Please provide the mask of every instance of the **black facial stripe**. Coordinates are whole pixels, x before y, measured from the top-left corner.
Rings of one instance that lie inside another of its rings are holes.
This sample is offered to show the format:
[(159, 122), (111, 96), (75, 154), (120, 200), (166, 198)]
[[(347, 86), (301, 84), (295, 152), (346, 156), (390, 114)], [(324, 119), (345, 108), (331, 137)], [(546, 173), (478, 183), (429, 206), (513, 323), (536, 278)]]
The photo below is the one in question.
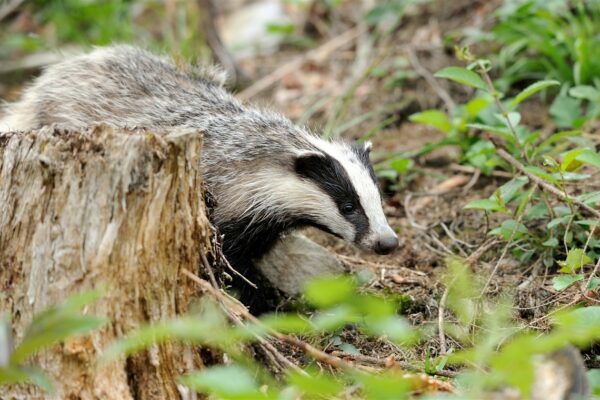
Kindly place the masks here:
[[(320, 187), (323, 191), (329, 195), (340, 212), (355, 228), (356, 234), (355, 241), (359, 241), (369, 231), (369, 221), (360, 202), (359, 197), (354, 188), (346, 171), (338, 161), (328, 155), (323, 156), (315, 154), (311, 154), (306, 156), (302, 156), (296, 159), (295, 167), (296, 172), (301, 176), (312, 181)], [(350, 202), (354, 207), (354, 212), (347, 214), (343, 213), (341, 209), (344, 205)]]
[(357, 157), (361, 162), (367, 169), (372, 180), (376, 183), (376, 176), (373, 169), (372, 165), (370, 161), (370, 152), (361, 144), (355, 144), (351, 146), (352, 151), (356, 154)]

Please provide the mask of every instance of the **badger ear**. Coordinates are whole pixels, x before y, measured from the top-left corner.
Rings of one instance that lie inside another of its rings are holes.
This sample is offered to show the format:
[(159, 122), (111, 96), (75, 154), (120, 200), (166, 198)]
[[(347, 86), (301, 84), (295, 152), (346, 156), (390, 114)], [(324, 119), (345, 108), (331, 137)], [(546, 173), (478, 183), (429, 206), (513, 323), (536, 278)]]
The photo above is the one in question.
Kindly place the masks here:
[(363, 151), (365, 151), (368, 155), (371, 151), (372, 147), (372, 142), (370, 141), (365, 141), (363, 145)]
[(307, 150), (299, 152), (295, 155), (294, 164), (294, 168), (297, 173), (302, 176), (309, 177), (314, 175), (314, 172), (322, 168), (323, 164), (327, 162), (327, 157), (322, 152), (316, 151)]

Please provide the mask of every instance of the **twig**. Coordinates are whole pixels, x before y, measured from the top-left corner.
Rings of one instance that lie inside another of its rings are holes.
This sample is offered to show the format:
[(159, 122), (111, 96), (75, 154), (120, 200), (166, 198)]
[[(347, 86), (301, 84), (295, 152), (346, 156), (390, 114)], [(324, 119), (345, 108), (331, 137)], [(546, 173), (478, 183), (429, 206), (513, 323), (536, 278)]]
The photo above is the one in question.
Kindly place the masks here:
[(220, 288), (216, 280), (212, 267), (208, 261), (204, 252), (201, 252), (201, 260), (206, 271), (209, 277), (211, 283), (215, 289), (216, 289)]
[(498, 259), (480, 294), (480, 297), (483, 297), (488, 288), (500, 265), (507, 253), (519, 228), (519, 224), (521, 223), (522, 216), (519, 216), (512, 231), (508, 240), (504, 247), (499, 259)]
[(446, 355), (447, 351), (446, 339), (445, 335), (444, 322), (445, 307), (449, 293), (451, 287), (453, 283), (453, 280), (446, 288), (440, 300), (438, 311), (438, 332), (440, 343), (440, 355)]
[(366, 31), (366, 27), (361, 25), (351, 29), (338, 36), (333, 38), (315, 49), (310, 51), (304, 55), (296, 58), (278, 68), (266, 76), (260, 79), (250, 86), (237, 94), (237, 97), (243, 100), (246, 100), (255, 96), (265, 90), (290, 73), (298, 69), (301, 65), (307, 61), (320, 59), (350, 42)]
[(446, 193), (451, 190), (466, 184), (470, 181), (470, 177), (465, 175), (455, 175), (438, 184), (435, 188), (433, 188), (429, 197), (426, 197), (417, 202), (413, 208), (413, 212), (416, 212), (430, 204), (433, 199), (432, 197), (441, 195)]
[(197, 0), (198, 5), (201, 9), (201, 24), (199, 28), (204, 33), (206, 41), (216, 59), (225, 68), (228, 73), (228, 77), (232, 86), (239, 86), (244, 83), (248, 79), (239, 65), (224, 45), (219, 34), (216, 24), (217, 17), (218, 17), (214, 2), (213, 0)]
[[(336, 356), (328, 354), (297, 338), (283, 334), (273, 329), (266, 326), (249, 312), (244, 306), (235, 299), (229, 297), (219, 289), (215, 288), (208, 282), (198, 277), (183, 267), (181, 272), (218, 300), (221, 304), (227, 308), (235, 309), (244, 319), (264, 329), (270, 335), (279, 340), (299, 349), (314, 359), (318, 361), (339, 369), (364, 369), (368, 370), (370, 368), (346, 361)], [(406, 377), (416, 379), (419, 383), (431, 386), (434, 384), (440, 389), (445, 391), (454, 392), (454, 387), (448, 383), (435, 380), (424, 374), (415, 374)], [(306, 372), (301, 369), (296, 365), (285, 359), (291, 368), (301, 373), (306, 374)], [(232, 313), (227, 314), (232, 315)]]
[(600, 212), (585, 203), (562, 192), (554, 186), (548, 183), (537, 176), (526, 170), (525, 166), (511, 155), (505, 150), (497, 145), (497, 150), (496, 151), (499, 156), (515, 168), (528, 177), (531, 181), (565, 202), (571, 202), (586, 210), (598, 218), (600, 218)]
[(522, 148), (519, 137), (511, 120), (510, 120), (508, 112), (504, 106), (503, 106), (497, 91), (496, 91), (491, 78), (486, 69), (481, 65), (480, 69), (480, 73), (483, 77), (488, 87), (490, 93), (494, 99), (496, 105), (501, 112), (506, 122), (507, 126), (511, 132), (515, 141), (515, 143), (518, 148), (522, 153), (524, 159), (529, 161), (526, 151)]
[(463, 187), (462, 192), (464, 194), (468, 193), (478, 181), (481, 175), (481, 170), (477, 169), (476, 169), (469, 183)]
[(315, 348), (309, 344), (298, 339), (281, 333), (265, 326), (245, 308), (242, 304), (231, 298), (224, 295), (219, 289), (215, 288), (205, 281), (190, 272), (186, 269), (182, 269), (183, 273), (204, 289), (210, 293), (222, 303), (226, 305), (233, 305), (237, 312), (247, 320), (266, 329), (270, 335), (301, 350), (315, 359), (337, 368), (344, 369), (351, 368), (353, 365), (337, 357), (332, 356)]
[[(237, 325), (241, 327), (245, 325), (237, 314), (230, 311), (231, 300), (223, 295), (218, 288), (201, 279), (183, 267), (182, 273), (204, 289), (212, 294), (221, 304), (231, 320)], [(271, 356), (275, 359), (275, 363), (284, 366), (305, 375), (307, 373), (300, 368), (284, 356), (270, 343), (265, 339), (257, 334), (253, 334), (261, 346), (263, 346), (266, 354)], [(234, 308), (236, 312), (243, 315), (243, 311), (241, 311), (246, 309), (241, 304)], [(207, 268), (209, 275), (213, 275), (210, 266), (205, 264), (205, 268)], [(206, 258), (207, 257), (203, 257), (203, 263)]]
[[(466, 173), (475, 174), (482, 171), (478, 169), (470, 166), (461, 165), (457, 164), (450, 164), (449, 170), (456, 172), (461, 172)], [(512, 179), (513, 175), (509, 172), (493, 170), (490, 175), (494, 177)]]
[(0, 21), (4, 20), (4, 19), (15, 11), (24, 1), (25, 0), (8, 0), (7, 2), (0, 7)]
[(247, 278), (241, 273), (231, 266), (231, 265), (227, 259), (226, 259), (223, 255), (222, 260), (225, 264), (226, 267), (233, 273), (239, 277), (249, 285), (255, 289), (258, 289), (258, 286)]
[(483, 255), (486, 252), (497, 244), (498, 244), (498, 240), (496, 239), (490, 239), (482, 244), (479, 248), (474, 251), (465, 261), (467, 264), (472, 265), (476, 263)]
[[(368, 363), (386, 368), (391, 368), (398, 367), (405, 370), (413, 372), (422, 372), (422, 370), (408, 362), (397, 360), (393, 354), (383, 359), (375, 357), (358, 354), (353, 354), (340, 351), (333, 351), (332, 354), (339, 357), (352, 359), (356, 361)], [(458, 372), (446, 370), (441, 370), (439, 371), (432, 371), (431, 374), (451, 378), (458, 376)]]
[(589, 288), (592, 280), (597, 273), (600, 268), (600, 258), (599, 256), (598, 260), (595, 265), (593, 270), (590, 275), (586, 283), (586, 288)]
[(36, 70), (49, 65), (57, 63), (65, 59), (82, 53), (84, 51), (81, 48), (74, 46), (60, 48), (59, 50), (46, 51), (32, 54), (14, 61), (7, 61), (0, 63), (0, 74), (5, 74), (23, 70)]
[(446, 90), (442, 88), (438, 82), (433, 76), (420, 62), (415, 51), (414, 47), (408, 45), (407, 50), (407, 54), (412, 65), (416, 73), (423, 77), (434, 91), (440, 98), (445, 104), (447, 109), (450, 113), (453, 112), (456, 107), (456, 105)]

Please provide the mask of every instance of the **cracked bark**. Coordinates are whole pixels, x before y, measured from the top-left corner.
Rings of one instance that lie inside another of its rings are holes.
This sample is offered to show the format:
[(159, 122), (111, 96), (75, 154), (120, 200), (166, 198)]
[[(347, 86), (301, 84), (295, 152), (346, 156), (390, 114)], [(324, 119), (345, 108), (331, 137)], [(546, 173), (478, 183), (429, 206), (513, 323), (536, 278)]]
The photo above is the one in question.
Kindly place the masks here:
[[(14, 342), (18, 343), (33, 315), (73, 294), (99, 287), (107, 288), (105, 295), (89, 307), (85, 312), (110, 318), (111, 322), (102, 329), (87, 336), (73, 338), (39, 353), (30, 361), (45, 371), (55, 384), (57, 392), (51, 398), (112, 399), (180, 398), (174, 378), (202, 365), (198, 352), (187, 352), (184, 344), (168, 343), (101, 367), (95, 365), (96, 358), (108, 343), (146, 323), (174, 317), (187, 311), (192, 300), (200, 295), (194, 284), (179, 273), (181, 268), (197, 271), (201, 252), (210, 252), (210, 231), (204, 207), (200, 166), (201, 134), (194, 132), (173, 130), (161, 132), (135, 131), (116, 131), (108, 127), (97, 127), (85, 132), (69, 132), (46, 128), (33, 132), (0, 134), (0, 310), (11, 313)], [(48, 395), (32, 386), (20, 385), (1, 389), (0, 398), (44, 398)]]

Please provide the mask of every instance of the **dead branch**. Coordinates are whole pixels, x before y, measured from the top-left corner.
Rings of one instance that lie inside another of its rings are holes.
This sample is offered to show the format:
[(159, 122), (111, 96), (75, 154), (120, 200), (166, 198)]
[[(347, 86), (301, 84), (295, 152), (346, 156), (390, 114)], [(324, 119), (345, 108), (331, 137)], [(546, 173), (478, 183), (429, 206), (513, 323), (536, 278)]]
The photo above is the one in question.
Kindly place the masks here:
[(293, 72), (299, 68), (306, 62), (310, 60), (319, 60), (324, 58), (329, 54), (338, 49), (346, 45), (366, 31), (365, 27), (361, 25), (351, 29), (338, 36), (333, 38), (320, 46), (297, 58), (283, 65), (272, 72), (268, 75), (260, 79), (250, 86), (237, 94), (237, 97), (243, 100), (250, 99), (271, 86), (287, 75)]
[[(334, 355), (328, 354), (301, 340), (292, 336), (283, 334), (271, 328), (266, 327), (264, 324), (250, 313), (243, 304), (214, 287), (208, 282), (198, 277), (185, 269), (181, 269), (183, 273), (216, 299), (224, 306), (238, 314), (246, 320), (264, 329), (271, 336), (300, 350), (317, 361), (328, 365), (338, 369), (360, 369), (370, 371), (369, 367), (357, 364), (343, 359)], [(419, 387), (430, 387), (435, 385), (440, 390), (454, 392), (453, 386), (445, 382), (438, 381), (424, 374), (407, 374), (405, 378), (414, 380)], [(296, 365), (294, 369), (298, 368)]]
[(25, 0), (8, 0), (7, 2), (3, 4), (0, 8), (0, 21), (4, 20), (4, 19), (15, 11), (24, 1)]
[(417, 55), (415, 50), (413, 46), (408, 46), (406, 50), (409, 59), (415, 70), (421, 77), (425, 79), (430, 86), (438, 96), (445, 104), (448, 112), (452, 113), (456, 107), (456, 105), (446, 90), (441, 87), (441, 86), (434, 77), (420, 62)]

